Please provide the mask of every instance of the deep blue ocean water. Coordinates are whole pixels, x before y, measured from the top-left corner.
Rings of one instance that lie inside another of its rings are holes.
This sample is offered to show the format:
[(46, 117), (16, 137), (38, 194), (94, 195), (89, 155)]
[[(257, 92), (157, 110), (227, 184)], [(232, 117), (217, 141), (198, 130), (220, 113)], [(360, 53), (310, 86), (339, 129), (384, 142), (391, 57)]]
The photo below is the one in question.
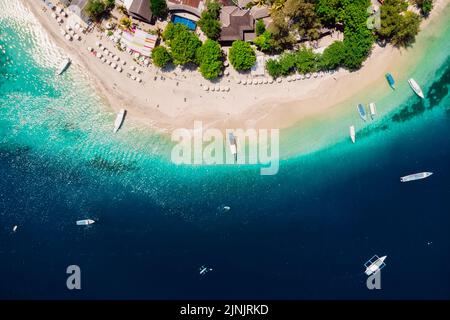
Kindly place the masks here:
[[(4, 18), (0, 28), (0, 45), (6, 49), (0, 60), (0, 298), (61, 298), (238, 299), (242, 298), (305, 299), (450, 298), (450, 61), (448, 57), (433, 73), (432, 81), (425, 84), (426, 102), (422, 102), (412, 93), (391, 113), (378, 122), (358, 133), (358, 144), (352, 145), (347, 139), (312, 154), (290, 158), (281, 162), (279, 174), (273, 176), (259, 176), (259, 168), (222, 166), (176, 167), (162, 156), (167, 150), (161, 139), (139, 129), (124, 129), (122, 136), (114, 137), (110, 131), (113, 114), (99, 107), (101, 100), (79, 80), (84, 74), (74, 66), (61, 80), (55, 80), (53, 66), (39, 60), (29, 48), (36, 46), (27, 31), (18, 32), (18, 24)], [(364, 264), (373, 254), (388, 255), (386, 268), (382, 272), (382, 290), (369, 291), (365, 285)], [(78, 264), (82, 272), (82, 291), (69, 291), (66, 287), (66, 266)], [(406, 184), (399, 183), (399, 176), (420, 171), (434, 171), (434, 175), (427, 180)], [(88, 217), (99, 220), (93, 227), (81, 228), (74, 224), (75, 220)], [(207, 265), (215, 269), (204, 277), (197, 274), (200, 265)], [(225, 204), (232, 208), (227, 213), (218, 208)], [(13, 225), (20, 225), (17, 233), (12, 232)]]

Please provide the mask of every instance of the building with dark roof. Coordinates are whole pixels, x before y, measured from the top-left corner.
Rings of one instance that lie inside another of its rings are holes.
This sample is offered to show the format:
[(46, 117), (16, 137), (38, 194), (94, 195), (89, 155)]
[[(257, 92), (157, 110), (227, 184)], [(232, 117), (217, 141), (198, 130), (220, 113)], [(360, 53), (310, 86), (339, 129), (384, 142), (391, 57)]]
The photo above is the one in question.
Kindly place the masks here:
[(221, 35), (220, 33), (219, 41), (224, 42), (231, 42), (237, 40), (242, 40), (249, 41), (255, 38), (254, 29), (254, 20), (249, 10), (244, 10), (239, 8), (235, 6), (223, 6), (220, 15), (220, 19), (222, 26)]
[(149, 23), (152, 21), (153, 15), (150, 6), (150, 1), (148, 0), (127, 0), (129, 1), (125, 1), (125, 5), (128, 11), (129, 15), (138, 20), (143, 21)]

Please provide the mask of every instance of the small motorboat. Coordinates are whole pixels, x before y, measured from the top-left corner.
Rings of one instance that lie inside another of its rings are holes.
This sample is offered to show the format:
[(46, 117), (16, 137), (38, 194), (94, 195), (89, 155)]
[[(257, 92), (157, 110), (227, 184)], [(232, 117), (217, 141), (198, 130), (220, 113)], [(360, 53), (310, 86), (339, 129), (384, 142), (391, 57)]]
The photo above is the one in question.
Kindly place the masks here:
[(85, 220), (80, 220), (76, 221), (76, 224), (79, 225), (83, 226), (84, 225), (90, 225), (94, 223), (95, 223), (95, 221), (91, 219), (83, 219)]

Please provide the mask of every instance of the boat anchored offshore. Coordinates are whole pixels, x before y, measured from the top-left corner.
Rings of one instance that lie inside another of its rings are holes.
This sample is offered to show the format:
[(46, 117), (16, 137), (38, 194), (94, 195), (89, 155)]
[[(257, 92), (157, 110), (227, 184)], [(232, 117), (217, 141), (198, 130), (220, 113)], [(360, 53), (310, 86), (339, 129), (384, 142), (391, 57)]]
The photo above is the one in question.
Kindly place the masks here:
[(372, 102), (373, 103), (369, 103), (369, 109), (372, 120), (374, 119), (377, 113), (376, 106), (376, 104)]
[(95, 221), (91, 219), (83, 219), (85, 220), (80, 220), (76, 221), (76, 224), (79, 225), (89, 225), (95, 223)]
[(229, 133), (229, 138), (230, 148), (231, 152), (234, 157), (235, 164), (237, 161), (237, 142), (235, 137), (233, 133)]
[(408, 82), (410, 86), (413, 90), (419, 97), (423, 99), (425, 98), (422, 90), (418, 83), (412, 78), (408, 80)]
[(71, 59), (69, 58), (65, 58), (62, 62), (58, 69), (56, 73), (58, 75), (60, 75), (67, 69), (71, 62)]
[(357, 142), (356, 141), (356, 137), (355, 128), (354, 126), (350, 126), (350, 136), (353, 143)]
[(387, 81), (391, 88), (395, 90), (395, 81), (393, 77), (390, 73), (386, 73), (385, 76)]
[(362, 104), (358, 104), (357, 109), (360, 116), (363, 121), (367, 121), (367, 116), (364, 106)]
[(420, 172), (422, 173), (418, 173), (405, 176), (401, 177), (400, 180), (402, 182), (407, 182), (424, 179), (432, 175), (434, 173), (432, 172)]
[(117, 115), (114, 125), (114, 133), (115, 133), (120, 129), (122, 125), (126, 114), (126, 110), (125, 109), (121, 109)]
[(202, 266), (199, 269), (199, 273), (200, 275), (204, 275), (209, 272), (213, 270), (213, 269), (208, 267)]

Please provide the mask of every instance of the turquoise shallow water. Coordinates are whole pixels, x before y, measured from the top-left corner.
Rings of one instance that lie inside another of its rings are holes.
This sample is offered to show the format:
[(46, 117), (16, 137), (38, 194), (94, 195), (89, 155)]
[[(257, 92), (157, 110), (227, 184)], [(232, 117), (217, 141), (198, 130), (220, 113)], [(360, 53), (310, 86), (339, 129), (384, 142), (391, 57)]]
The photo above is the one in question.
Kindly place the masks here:
[[(392, 298), (449, 298), (450, 241), (448, 233), (449, 220), (450, 102), (449, 91), (450, 73), (448, 24), (440, 35), (426, 39), (427, 55), (410, 74), (395, 75), (400, 84), (396, 93), (382, 87), (353, 99), (341, 115), (328, 114), (282, 132), (281, 152), (285, 157), (276, 176), (259, 176), (259, 166), (175, 166), (167, 159), (171, 149), (170, 141), (143, 128), (126, 126), (115, 136), (111, 128), (115, 117), (89, 84), (86, 74), (76, 63), (61, 77), (54, 77), (54, 71), (64, 53), (56, 47), (16, 1), (0, 1), (0, 79), (0, 239), (1, 273), (9, 276), (0, 286), (0, 298), (77, 298)], [(388, 254), (390, 260), (386, 272), (386, 291), (372, 295), (364, 286), (361, 265), (374, 253)], [(65, 291), (65, 266), (78, 263), (86, 276), (86, 289), (79, 293)], [(363, 128), (354, 107), (356, 101), (373, 99), (375, 94), (381, 117)], [(424, 184), (401, 185), (397, 180), (400, 175), (423, 170), (433, 170), (437, 174)], [(418, 265), (417, 290), (411, 290), (410, 280), (413, 275), (404, 271), (406, 266), (417, 254), (425, 258)], [(427, 97), (421, 102), (407, 86), (405, 79), (410, 76), (420, 79)], [(79, 229), (74, 226), (74, 221), (85, 216), (99, 220), (93, 228)], [(206, 278), (199, 278), (196, 271), (200, 264), (210, 264), (216, 271)], [(347, 135), (349, 122), (358, 125), (358, 143), (351, 144)], [(232, 208), (227, 214), (219, 208), (226, 204)], [(20, 232), (13, 235), (10, 231), (16, 223)]]

